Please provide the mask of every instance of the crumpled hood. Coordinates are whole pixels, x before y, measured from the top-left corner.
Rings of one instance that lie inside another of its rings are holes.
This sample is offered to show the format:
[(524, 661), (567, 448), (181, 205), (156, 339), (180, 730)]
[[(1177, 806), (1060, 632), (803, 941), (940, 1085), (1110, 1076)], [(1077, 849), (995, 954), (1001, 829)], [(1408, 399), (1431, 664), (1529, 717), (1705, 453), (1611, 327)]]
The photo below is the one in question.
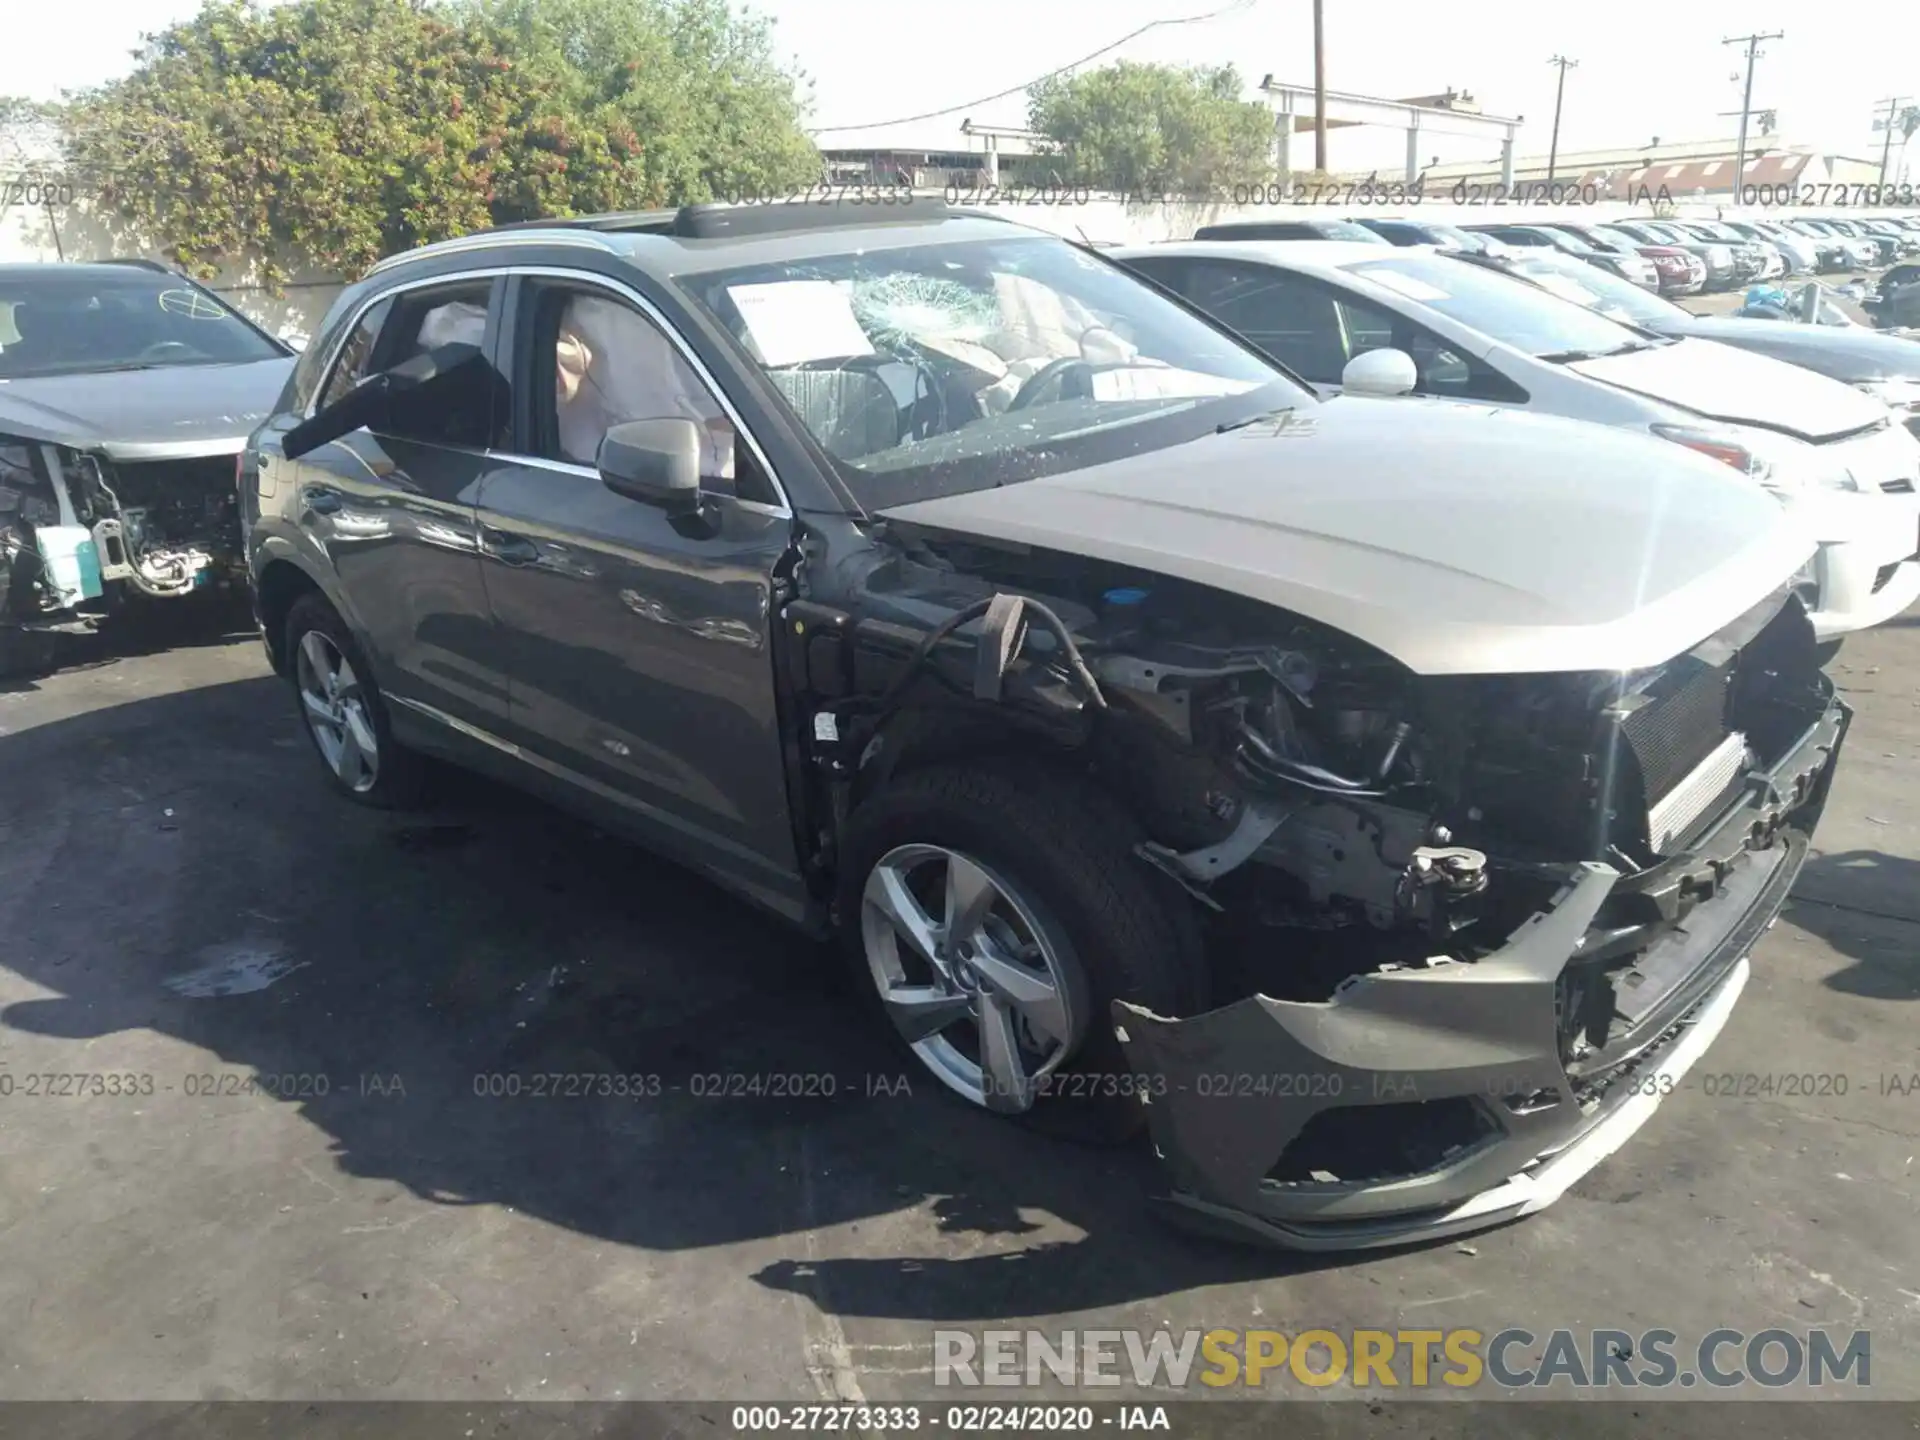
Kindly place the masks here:
[(294, 363), (293, 357), (278, 357), (240, 364), (198, 365), (0, 380), (0, 434), (103, 452), (117, 460), (177, 458), (239, 452), (249, 434), (271, 411)]
[(1896, 378), (1920, 378), (1920, 345), (1898, 336), (1863, 329), (1724, 316), (1691, 316), (1661, 324), (1661, 332), (1710, 340), (1800, 366), (1845, 383)]
[(1654, 348), (1572, 363), (1568, 368), (1578, 373), (1712, 419), (1779, 430), (1816, 442), (1869, 427), (1887, 419), (1885, 406), (1821, 374), (1708, 340), (1690, 338)]
[(1425, 674), (1630, 670), (1665, 662), (1730, 623), (1790, 578), (1813, 552), (1769, 495), (1716, 462), (1648, 436), (1573, 421), (1448, 402), (1344, 397), (1262, 425), (1077, 471), (888, 509), (885, 519), (976, 539), (1041, 547), (1176, 577), (1256, 599), (1338, 628)]

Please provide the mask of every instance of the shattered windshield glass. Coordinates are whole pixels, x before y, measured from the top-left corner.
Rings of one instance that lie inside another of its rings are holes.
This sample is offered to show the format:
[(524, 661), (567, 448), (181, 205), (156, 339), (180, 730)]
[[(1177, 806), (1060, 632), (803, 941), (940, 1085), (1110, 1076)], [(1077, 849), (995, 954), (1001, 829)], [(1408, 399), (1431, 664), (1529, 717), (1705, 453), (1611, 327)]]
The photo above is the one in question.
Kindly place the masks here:
[(870, 509), (1003, 484), (1178, 444), (1281, 407), (1313, 403), (1282, 371), (1123, 270), (1060, 240), (1025, 237), (881, 249), (681, 277), (680, 283), (738, 340), (828, 456), (857, 500)]

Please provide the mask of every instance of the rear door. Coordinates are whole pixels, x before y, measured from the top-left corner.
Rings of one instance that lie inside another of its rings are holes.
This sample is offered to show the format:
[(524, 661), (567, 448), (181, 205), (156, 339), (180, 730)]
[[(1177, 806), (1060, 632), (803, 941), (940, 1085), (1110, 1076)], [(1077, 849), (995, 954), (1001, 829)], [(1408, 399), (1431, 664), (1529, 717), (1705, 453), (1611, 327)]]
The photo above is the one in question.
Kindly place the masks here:
[[(652, 843), (788, 909), (798, 882), (771, 652), (773, 590), (793, 544), (793, 518), (759, 451), (703, 367), (638, 290), (607, 277), (558, 271), (517, 277), (511, 291), (506, 344), (514, 390), (513, 412), (479, 493), (480, 562), (512, 689), (511, 737), (525, 759), (581, 796), (611, 808)], [(607, 488), (593, 464), (605, 429), (624, 420), (690, 418), (703, 430), (703, 516), (680, 518)]]
[[(431, 405), (409, 405), (377, 429), (359, 428), (292, 461), (263, 454), (295, 488), (299, 525), (325, 554), (341, 586), (341, 597), (387, 698), (419, 715), (493, 729), (507, 718), (507, 696), (480, 574), (475, 501), (499, 386), (489, 363), (472, 368), (437, 393)], [(504, 280), (480, 274), (407, 287), (372, 301), (354, 324), (320, 387), (315, 410), (343, 396), (361, 380), (430, 349), (454, 343), (491, 347)]]

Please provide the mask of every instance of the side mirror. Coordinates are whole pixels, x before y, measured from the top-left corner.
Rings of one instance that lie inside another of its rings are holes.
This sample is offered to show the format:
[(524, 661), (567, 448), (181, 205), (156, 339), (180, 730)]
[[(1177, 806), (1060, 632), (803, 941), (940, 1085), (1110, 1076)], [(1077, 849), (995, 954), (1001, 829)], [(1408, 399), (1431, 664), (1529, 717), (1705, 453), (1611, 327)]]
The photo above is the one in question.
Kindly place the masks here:
[(282, 446), (285, 457), (293, 460), (361, 427), (375, 427), (390, 423), (397, 407), (436, 397), (448, 390), (477, 379), (486, 367), (480, 347), (469, 344), (448, 344), (416, 356), (392, 368), (367, 377), (338, 400), (285, 433)]
[(608, 428), (598, 451), (597, 466), (604, 484), (616, 493), (658, 507), (671, 514), (690, 514), (698, 511), (701, 503), (700, 466), (702, 437), (700, 427), (688, 418), (631, 420)]
[(1418, 384), (1418, 373), (1414, 361), (1406, 352), (1392, 348), (1376, 348), (1353, 357), (1342, 371), (1342, 388), (1345, 393), (1378, 396), (1399, 396), (1412, 392)]

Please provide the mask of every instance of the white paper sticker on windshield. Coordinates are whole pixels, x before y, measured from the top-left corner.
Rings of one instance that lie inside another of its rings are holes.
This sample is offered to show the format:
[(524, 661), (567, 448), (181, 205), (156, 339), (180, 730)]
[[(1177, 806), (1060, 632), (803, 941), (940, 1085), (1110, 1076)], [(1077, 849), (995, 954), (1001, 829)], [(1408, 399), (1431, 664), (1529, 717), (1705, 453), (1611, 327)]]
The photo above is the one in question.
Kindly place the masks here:
[(1369, 280), (1413, 300), (1424, 303), (1449, 299), (1447, 292), (1426, 282), (1403, 273), (1381, 267), (1370, 267), (1362, 272)]
[(873, 345), (855, 317), (847, 292), (827, 280), (801, 280), (729, 287), (729, 293), (744, 320), (752, 342), (763, 364), (774, 367), (875, 353)]
[(1094, 371), (1091, 377), (1091, 392), (1094, 400), (1113, 401), (1156, 398), (1179, 399), (1208, 398), (1240, 393), (1255, 387), (1252, 383), (1171, 367), (1143, 366)]

